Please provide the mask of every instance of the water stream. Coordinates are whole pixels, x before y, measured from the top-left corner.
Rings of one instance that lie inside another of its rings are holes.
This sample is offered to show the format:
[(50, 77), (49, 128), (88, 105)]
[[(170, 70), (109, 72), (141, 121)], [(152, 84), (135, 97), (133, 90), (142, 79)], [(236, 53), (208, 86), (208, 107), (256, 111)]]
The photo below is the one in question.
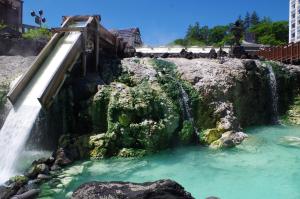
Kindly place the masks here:
[(277, 83), (275, 74), (271, 65), (268, 65), (269, 75), (270, 87), (271, 89), (272, 103), (273, 116), (272, 121), (274, 124), (278, 124), (278, 98), (277, 87)]
[(0, 132), (0, 184), (5, 182), (10, 177), (17, 174), (16, 168), (21, 155), (34, 124), (42, 108), (37, 98), (42, 94), (51, 80), (52, 76), (58, 69), (66, 56), (69, 52), (74, 42), (78, 40), (81, 34), (80, 32), (76, 33), (70, 33), (66, 35), (61, 39), (59, 41), (53, 51), (49, 55), (38, 71), (22, 93), (17, 102), (13, 107), (10, 112)]
[(199, 132), (196, 126), (195, 127), (194, 119), (191, 112), (190, 101), (190, 99), (187, 93), (180, 82), (175, 78), (172, 77), (172, 78), (176, 83), (178, 86), (180, 90), (180, 100), (179, 98), (181, 110), (183, 111), (183, 117), (184, 119), (189, 121), (193, 125), (194, 131), (198, 136), (199, 134)]

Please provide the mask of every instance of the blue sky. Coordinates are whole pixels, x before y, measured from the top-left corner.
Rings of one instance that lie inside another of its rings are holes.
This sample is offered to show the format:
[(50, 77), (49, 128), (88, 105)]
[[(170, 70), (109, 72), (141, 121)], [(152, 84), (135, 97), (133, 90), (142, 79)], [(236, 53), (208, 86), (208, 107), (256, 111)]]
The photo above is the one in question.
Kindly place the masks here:
[(24, 5), (24, 23), (29, 24), (33, 24), (33, 19), (30, 15), (31, 10), (43, 9), (45, 13), (48, 27), (58, 27), (61, 22), (61, 16), (65, 15), (94, 14), (100, 14), (102, 17), (102, 24), (109, 29), (117, 28), (140, 27), (144, 43), (152, 45), (156, 45), (168, 43), (177, 38), (183, 37), (189, 24), (199, 21), (201, 25), (206, 25), (210, 26), (226, 24), (235, 20), (240, 15), (244, 15), (247, 11), (251, 12), (255, 9), (260, 16), (268, 16), (275, 20), (288, 20), (288, 0), (196, 0), (25, 0)]

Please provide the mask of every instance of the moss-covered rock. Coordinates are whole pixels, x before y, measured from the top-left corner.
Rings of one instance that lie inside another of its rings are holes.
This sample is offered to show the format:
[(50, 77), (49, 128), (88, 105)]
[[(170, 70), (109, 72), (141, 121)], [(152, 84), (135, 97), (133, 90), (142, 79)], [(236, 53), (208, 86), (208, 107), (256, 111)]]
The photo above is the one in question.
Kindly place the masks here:
[(111, 88), (110, 86), (98, 86), (99, 91), (97, 93), (94, 97), (93, 100), (92, 105), (90, 108), (90, 113), (92, 118), (93, 126), (93, 127), (95, 131), (104, 132), (107, 130), (107, 117), (108, 105), (110, 100)]
[(298, 95), (299, 91), (300, 81), (300, 74), (299, 69), (298, 69), (293, 66), (289, 66), (276, 62), (267, 62), (265, 63), (271, 65), (275, 74), (277, 82), (278, 104), (278, 111), (279, 115), (285, 115), (288, 110), (290, 110), (290, 106), (294, 103), (294, 98)]
[(26, 184), (27, 184), (28, 180), (29, 181), (28, 177), (21, 175), (19, 176), (15, 176), (9, 179), (10, 183), (14, 183), (16, 186), (21, 187)]
[(288, 111), (287, 112), (282, 118), (282, 122), (286, 124), (293, 125), (300, 125), (300, 95), (296, 97), (295, 97), (293, 105), (290, 106)]
[(142, 149), (136, 149), (128, 148), (124, 148), (120, 150), (118, 154), (118, 157), (130, 158), (131, 157), (142, 157), (146, 155), (147, 153), (147, 151)]
[(123, 84), (114, 84), (114, 90), (111, 96), (111, 100), (108, 107), (108, 132), (112, 133), (113, 131), (117, 136), (118, 140), (116, 145), (120, 148), (139, 148), (154, 151), (168, 147), (171, 139), (172, 135), (178, 127), (179, 117), (178, 113), (175, 111), (175, 107), (171, 100), (166, 96), (158, 86), (152, 87), (146, 82), (144, 82), (134, 87), (129, 87)]
[(184, 121), (183, 124), (183, 126), (180, 132), (179, 133), (179, 138), (181, 143), (184, 144), (191, 144), (193, 141), (194, 136), (195, 132), (193, 124), (191, 121)]
[(212, 129), (208, 129), (204, 131), (200, 134), (200, 142), (204, 144), (208, 144), (209, 145), (218, 140), (222, 137), (222, 134), (226, 131), (223, 129), (214, 128)]

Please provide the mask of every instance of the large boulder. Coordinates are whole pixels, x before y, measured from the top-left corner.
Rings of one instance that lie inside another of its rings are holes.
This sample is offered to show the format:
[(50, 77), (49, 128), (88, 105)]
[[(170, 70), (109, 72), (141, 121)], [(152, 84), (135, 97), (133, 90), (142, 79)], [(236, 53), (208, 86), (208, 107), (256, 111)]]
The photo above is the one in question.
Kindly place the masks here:
[(131, 151), (134, 149), (138, 150), (137, 154), (141, 153), (138, 151), (144, 150), (151, 152), (167, 148), (178, 126), (179, 116), (173, 103), (166, 95), (157, 84), (150, 85), (147, 81), (131, 87), (123, 83), (113, 83), (109, 86), (103, 86), (99, 87), (99, 92), (95, 95), (91, 109), (91, 114), (95, 132), (106, 132), (93, 137), (90, 139), (91, 155), (94, 158), (98, 158), (120, 154), (124, 157), (124, 152), (118, 152), (124, 148), (131, 149), (129, 154), (136, 154)]
[(175, 182), (170, 180), (160, 180), (160, 181), (144, 183), (138, 184), (139, 183), (119, 182), (92, 182), (81, 185), (73, 194), (71, 198), (74, 199), (97, 199), (101, 198), (128, 199), (134, 198), (135, 199), (146, 199), (151, 198), (156, 199), (154, 198), (161, 199), (193, 199), (190, 193), (186, 192), (182, 186)]

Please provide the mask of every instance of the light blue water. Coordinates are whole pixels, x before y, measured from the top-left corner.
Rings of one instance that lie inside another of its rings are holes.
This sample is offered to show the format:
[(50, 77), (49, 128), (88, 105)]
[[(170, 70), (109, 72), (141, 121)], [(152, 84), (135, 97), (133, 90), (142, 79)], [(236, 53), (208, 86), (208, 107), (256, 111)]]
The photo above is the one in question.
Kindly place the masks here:
[(46, 191), (45, 185), (43, 195), (55, 198), (63, 198), (82, 183), (95, 180), (100, 181), (126, 181), (137, 182), (154, 181), (160, 179), (172, 179), (184, 186), (187, 191), (191, 192), (194, 197), (198, 199), (203, 199), (209, 196), (216, 196), (222, 199), (300, 199), (300, 140), (300, 127), (289, 127), (275, 126), (273, 127), (264, 127), (248, 129), (250, 138), (237, 148), (228, 150), (216, 151), (205, 148), (197, 147), (189, 147), (166, 151), (152, 156), (139, 159), (135, 159), (95, 161), (90, 161), (78, 164), (68, 169), (59, 177), (61, 184), (58, 183), (55, 189)]

